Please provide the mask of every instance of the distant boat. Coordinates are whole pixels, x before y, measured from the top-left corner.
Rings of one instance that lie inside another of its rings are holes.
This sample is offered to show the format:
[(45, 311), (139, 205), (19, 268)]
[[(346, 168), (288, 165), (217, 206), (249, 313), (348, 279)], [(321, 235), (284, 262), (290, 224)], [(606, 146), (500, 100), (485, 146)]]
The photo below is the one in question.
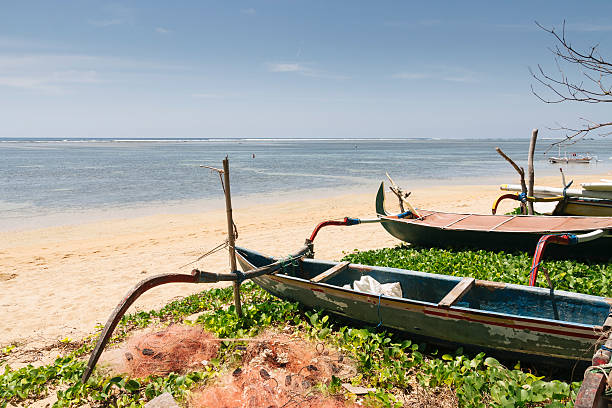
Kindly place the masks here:
[(550, 163), (579, 163), (586, 164), (590, 163), (593, 159), (593, 157), (591, 156), (587, 156), (579, 155), (576, 153), (574, 153), (570, 156), (558, 157), (549, 157), (548, 159)]
[(558, 156), (553, 156), (548, 158), (550, 163), (578, 163), (587, 164), (591, 162), (594, 158), (590, 153), (570, 153), (568, 156), (567, 152), (562, 156), (559, 148)]

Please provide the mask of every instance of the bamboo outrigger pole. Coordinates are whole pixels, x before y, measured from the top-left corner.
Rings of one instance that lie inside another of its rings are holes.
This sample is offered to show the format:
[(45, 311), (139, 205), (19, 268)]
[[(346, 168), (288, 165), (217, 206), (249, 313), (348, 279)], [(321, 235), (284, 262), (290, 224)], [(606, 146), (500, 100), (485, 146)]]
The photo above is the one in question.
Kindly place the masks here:
[[(227, 155), (223, 161), (224, 188), (226, 208), (228, 231), (229, 257), (231, 273), (235, 273), (237, 269), (235, 250), (235, 243), (234, 226), (232, 212), (229, 169), (229, 161)], [(241, 300), (240, 297), (240, 283), (234, 280), (233, 284), (234, 302), (237, 315), (242, 318)]]

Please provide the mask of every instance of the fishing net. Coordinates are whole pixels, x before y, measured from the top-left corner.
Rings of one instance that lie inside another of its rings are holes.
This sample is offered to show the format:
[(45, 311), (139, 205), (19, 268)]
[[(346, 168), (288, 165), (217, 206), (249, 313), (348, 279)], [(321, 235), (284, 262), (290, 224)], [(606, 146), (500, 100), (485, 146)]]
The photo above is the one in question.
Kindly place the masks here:
[(233, 408), (244, 407), (262, 407), (267, 408), (294, 407), (351, 407), (356, 406), (342, 397), (325, 396), (315, 390), (317, 384), (329, 384), (333, 375), (340, 378), (346, 378), (356, 374), (353, 364), (341, 354), (326, 347), (321, 343), (315, 344), (283, 334), (268, 332), (250, 343), (243, 355), (241, 366), (221, 376), (217, 382), (194, 394), (189, 405), (196, 408), (213, 407)]
[(216, 357), (219, 347), (219, 341), (211, 334), (195, 326), (172, 325), (163, 330), (134, 337), (128, 341), (127, 350), (124, 355), (129, 374), (135, 377), (145, 377), (151, 375), (165, 375), (171, 372), (181, 373), (198, 369), (207, 364), (210, 359)]

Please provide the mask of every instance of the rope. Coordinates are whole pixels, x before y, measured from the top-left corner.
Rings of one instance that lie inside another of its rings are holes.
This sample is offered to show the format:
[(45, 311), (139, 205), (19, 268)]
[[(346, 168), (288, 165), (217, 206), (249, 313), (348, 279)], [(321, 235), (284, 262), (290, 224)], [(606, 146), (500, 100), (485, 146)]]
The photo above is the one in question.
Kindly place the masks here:
[(612, 364), (608, 363), (609, 364), (604, 364), (597, 366), (592, 366), (588, 367), (585, 371), (585, 374), (591, 371), (598, 371), (602, 373), (605, 377), (607, 383), (609, 380), (609, 373), (612, 368)]
[(377, 314), (379, 319), (379, 323), (378, 324), (376, 327), (377, 328), (381, 327), (383, 323), (380, 310), (381, 303), (381, 299), (382, 293), (380, 293), (378, 297), (378, 301)]
[[(226, 191), (222, 174), (221, 172), (218, 173), (220, 180), (220, 181), (224, 194), (224, 196)], [(233, 220), (232, 221), (234, 233), (234, 239), (237, 240), (238, 238), (238, 232), (237, 227)]]
[(225, 241), (202, 255), (195, 260), (179, 267), (179, 269), (180, 269), (193, 264), (212, 254), (224, 249), (229, 246), (228, 240), (225, 240)]
[(568, 184), (564, 186), (562, 194), (564, 199), (567, 199), (567, 192), (566, 192), (568, 188), (572, 185), (573, 181), (572, 179)]

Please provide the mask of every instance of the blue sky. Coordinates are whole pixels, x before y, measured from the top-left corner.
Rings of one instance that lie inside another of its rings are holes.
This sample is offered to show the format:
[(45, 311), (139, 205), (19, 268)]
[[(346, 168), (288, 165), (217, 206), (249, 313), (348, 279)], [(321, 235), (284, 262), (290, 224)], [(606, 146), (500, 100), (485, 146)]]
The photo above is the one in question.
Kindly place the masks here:
[(538, 1), (491, 2), (331, 1), (217, 1), (143, 2), (55, 1), (3, 2), (0, 17), (0, 137), (292, 137), (504, 137), (528, 137), (532, 128), (539, 127), (543, 136), (561, 136), (545, 129), (556, 124), (577, 125), (579, 116), (595, 120), (610, 120), (610, 110), (604, 106), (572, 104), (544, 105), (531, 94), (529, 67), (556, 68), (548, 48), (555, 44), (552, 37), (538, 28), (534, 22), (557, 27), (567, 20), (567, 35), (577, 47), (600, 43), (601, 52), (612, 60), (612, 2)]

